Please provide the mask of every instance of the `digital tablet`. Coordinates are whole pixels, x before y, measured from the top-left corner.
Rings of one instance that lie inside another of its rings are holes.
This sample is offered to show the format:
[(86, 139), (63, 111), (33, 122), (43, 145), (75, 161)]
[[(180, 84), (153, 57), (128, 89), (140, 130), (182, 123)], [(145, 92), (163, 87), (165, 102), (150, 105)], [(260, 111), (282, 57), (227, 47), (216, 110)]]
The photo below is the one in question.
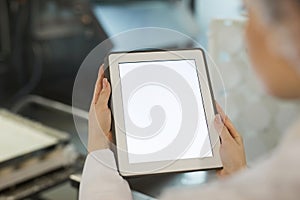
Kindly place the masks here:
[(115, 52), (108, 54), (106, 62), (108, 69), (107, 73), (112, 89), (112, 94), (110, 103), (113, 119), (113, 129), (116, 145), (116, 154), (118, 169), (122, 176), (135, 176), (151, 174), (188, 171), (214, 169), (222, 167), (219, 152), (220, 142), (218, 134), (213, 126), (213, 121), (216, 114), (213, 95), (204, 51), (200, 49), (186, 49), (184, 50), (160, 50), (133, 52)]

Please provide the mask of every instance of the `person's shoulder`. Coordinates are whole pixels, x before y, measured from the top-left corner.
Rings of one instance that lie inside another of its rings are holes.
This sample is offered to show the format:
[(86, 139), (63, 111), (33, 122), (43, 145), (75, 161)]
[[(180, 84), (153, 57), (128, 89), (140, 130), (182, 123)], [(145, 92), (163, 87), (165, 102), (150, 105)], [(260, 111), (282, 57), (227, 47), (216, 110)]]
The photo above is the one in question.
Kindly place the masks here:
[(286, 138), (290, 140), (295, 140), (299, 142), (300, 142), (300, 117), (299, 119), (295, 121), (292, 125), (292, 126), (289, 127), (286, 132)]
[(299, 152), (300, 150), (300, 118), (294, 122), (285, 132), (282, 138), (280, 140), (282, 141), (279, 141), (281, 149), (280, 147), (280, 149), (284, 151), (295, 151)]

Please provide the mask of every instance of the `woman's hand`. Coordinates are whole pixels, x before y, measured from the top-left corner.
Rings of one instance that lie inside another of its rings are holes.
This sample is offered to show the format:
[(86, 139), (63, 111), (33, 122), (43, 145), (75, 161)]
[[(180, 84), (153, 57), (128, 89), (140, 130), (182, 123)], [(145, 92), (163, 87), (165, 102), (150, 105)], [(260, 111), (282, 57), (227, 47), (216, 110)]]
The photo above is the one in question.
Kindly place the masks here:
[(108, 80), (104, 76), (103, 64), (99, 69), (98, 78), (95, 86), (93, 99), (91, 103), (89, 115), (89, 122), (88, 151), (90, 152), (102, 149), (109, 148), (112, 141), (111, 124), (111, 112), (108, 106), (108, 103), (111, 92), (111, 88)]
[(246, 168), (247, 164), (246, 163), (246, 159), (244, 147), (243, 140), (242, 138), (234, 126), (231, 121), (225, 114), (220, 106), (216, 102), (217, 106), (217, 110), (219, 114), (216, 116), (215, 121), (215, 127), (218, 132), (220, 136), (221, 141), (220, 154), (223, 165), (223, 169), (219, 170), (217, 173), (219, 177), (223, 177), (229, 175), (230, 175), (244, 168)]

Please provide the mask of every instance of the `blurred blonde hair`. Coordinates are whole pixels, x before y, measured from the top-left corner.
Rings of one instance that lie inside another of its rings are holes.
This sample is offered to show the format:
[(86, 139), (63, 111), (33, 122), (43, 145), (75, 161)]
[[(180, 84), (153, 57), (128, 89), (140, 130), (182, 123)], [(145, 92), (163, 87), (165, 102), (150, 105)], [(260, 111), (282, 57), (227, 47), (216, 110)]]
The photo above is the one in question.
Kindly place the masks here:
[(300, 0), (246, 0), (247, 8), (256, 15), (257, 15), (260, 20), (272, 33), (270, 36), (270, 44), (272, 48), (276, 48), (279, 52), (281, 54), (285, 57), (297, 68), (300, 74)]

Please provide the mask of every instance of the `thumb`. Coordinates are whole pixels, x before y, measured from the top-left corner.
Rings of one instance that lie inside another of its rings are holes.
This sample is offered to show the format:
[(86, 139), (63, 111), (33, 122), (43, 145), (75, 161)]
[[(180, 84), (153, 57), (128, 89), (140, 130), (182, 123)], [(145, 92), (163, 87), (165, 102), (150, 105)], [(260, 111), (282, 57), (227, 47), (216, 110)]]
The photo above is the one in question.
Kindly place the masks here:
[(222, 143), (231, 139), (232, 139), (232, 138), (227, 128), (224, 124), (221, 118), (220, 114), (217, 114), (215, 118), (214, 123), (216, 129), (221, 139)]
[(110, 97), (111, 91), (111, 87), (106, 77), (105, 79), (104, 77), (103, 81), (102, 85), (103, 85), (98, 101), (99, 105), (102, 107), (106, 108), (108, 106), (108, 102)]

